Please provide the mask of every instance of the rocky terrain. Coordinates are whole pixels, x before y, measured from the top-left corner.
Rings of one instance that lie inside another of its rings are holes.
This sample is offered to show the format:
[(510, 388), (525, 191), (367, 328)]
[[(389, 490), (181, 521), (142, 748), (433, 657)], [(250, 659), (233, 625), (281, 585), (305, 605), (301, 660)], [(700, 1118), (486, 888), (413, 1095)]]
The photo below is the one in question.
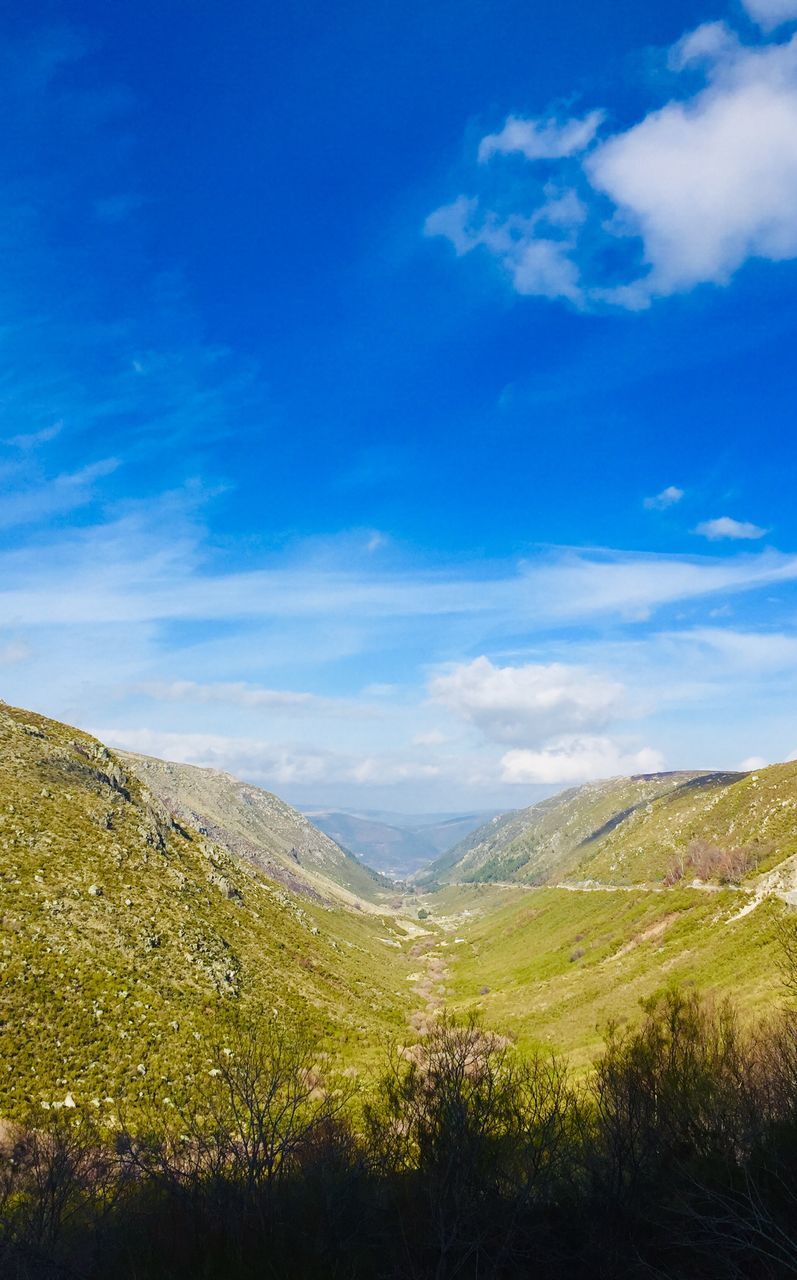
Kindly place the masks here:
[(361, 863), (296, 810), (271, 793), (245, 783), (221, 771), (165, 761), (130, 753), (118, 752), (126, 767), (139, 777), (174, 816), (230, 852), (260, 868), (267, 875), (295, 891), (321, 898), (344, 898), (351, 903), (356, 896), (374, 901), (388, 889), (391, 883)]
[[(335, 893), (349, 893), (314, 869), (314, 893), (297, 893), (264, 872), (258, 861), (201, 832), (168, 809), (125, 760), (80, 730), (4, 705), (0, 711), (0, 1117), (31, 1103), (45, 1107), (89, 1103), (111, 1117), (155, 1079), (166, 1094), (170, 1082), (201, 1070), (206, 1036), (236, 1006), (263, 1010), (267, 1016), (312, 1027), (320, 1042), (328, 1035), (343, 1054), (369, 1055), (403, 1022), (414, 1002), (402, 979), (406, 961), (399, 941), (408, 935), (395, 917), (335, 901)], [(300, 858), (309, 856), (310, 836), (300, 820), (296, 830)], [(329, 866), (346, 867), (346, 856), (329, 849)], [(286, 834), (279, 823), (268, 854)], [(328, 842), (319, 834), (316, 849), (326, 854)]]

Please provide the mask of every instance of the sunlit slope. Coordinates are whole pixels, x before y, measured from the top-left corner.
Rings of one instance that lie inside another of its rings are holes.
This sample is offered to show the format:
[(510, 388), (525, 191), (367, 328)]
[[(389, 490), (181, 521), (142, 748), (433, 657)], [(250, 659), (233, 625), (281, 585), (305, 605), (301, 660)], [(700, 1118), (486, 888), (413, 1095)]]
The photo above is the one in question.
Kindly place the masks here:
[(408, 965), (397, 943), (403, 931), (389, 918), (327, 905), (293, 894), (203, 835), (178, 825), (118, 757), (84, 733), (33, 714), (1, 706), (0, 723), (0, 1116), (14, 1113), (26, 1096), (37, 1105), (71, 1096), (114, 1109), (120, 1096), (135, 1097), (144, 1072), (167, 1082), (184, 1071), (223, 1012), (235, 1005), (262, 1005), (275, 1017), (297, 1019), (333, 1036), (343, 1053), (360, 1060), (404, 1020), (410, 1000), (403, 978)]
[(485, 881), (536, 884), (589, 880), (612, 884), (625, 884), (702, 879), (736, 879), (765, 871), (797, 854), (797, 763), (788, 763), (750, 773), (665, 774), (588, 784), (486, 825), (429, 868), (426, 881), (449, 882)]
[(328, 895), (334, 886), (369, 900), (381, 897), (391, 884), (351, 855), (304, 816), (276, 796), (221, 771), (165, 761), (130, 753), (117, 754), (181, 822), (190, 824), (233, 853), (248, 860), (290, 888)]
[(447, 924), (445, 955), (449, 1004), (460, 1011), (479, 1010), (488, 1024), (531, 1046), (546, 1045), (570, 1053), (576, 1062), (586, 1063), (597, 1049), (609, 1022), (638, 1018), (640, 1001), (670, 983), (693, 987), (719, 998), (731, 994), (744, 1012), (765, 1012), (784, 1000), (777, 924), (791, 911), (778, 897), (768, 897), (742, 915), (750, 895), (727, 888), (712, 893), (685, 887), (659, 891), (622, 890), (506, 889), (476, 885), (447, 888), (432, 897), (436, 915)]

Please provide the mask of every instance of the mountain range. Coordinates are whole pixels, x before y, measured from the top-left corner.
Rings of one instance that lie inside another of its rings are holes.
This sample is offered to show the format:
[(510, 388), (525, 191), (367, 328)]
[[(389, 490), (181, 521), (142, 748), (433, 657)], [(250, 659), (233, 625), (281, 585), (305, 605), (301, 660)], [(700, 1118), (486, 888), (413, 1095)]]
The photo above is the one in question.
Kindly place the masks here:
[[(608, 1022), (632, 1018), (638, 1002), (673, 981), (737, 997), (741, 1011), (772, 1007), (780, 998), (780, 941), (797, 899), (797, 762), (742, 773), (702, 772), (659, 774), (589, 783), (512, 814), (492, 816), (403, 885), (372, 869), (281, 799), (223, 773), (111, 750), (84, 732), (25, 710), (0, 705), (0, 969), (2, 973), (0, 1118), (32, 1106), (92, 1105), (110, 1124), (154, 1082), (163, 1090), (205, 1069), (206, 1044), (237, 1008), (308, 1027), (318, 1045), (359, 1071), (393, 1042), (414, 1044), (443, 1009), (475, 1014), (522, 1044), (559, 1047), (577, 1063), (588, 1060)], [(443, 817), (415, 827), (427, 849), (473, 820)], [(335, 813), (327, 823), (354, 844), (343, 817)]]
[(400, 879), (420, 871), (424, 866), (492, 818), (493, 812), (466, 814), (403, 814), (384, 812), (346, 812), (308, 807), (304, 811), (314, 824), (344, 848), (373, 867), (393, 878)]
[(568, 790), (525, 809), (496, 817), (473, 832), (415, 876), (419, 885), (459, 882), (504, 882), (531, 885), (553, 884), (564, 879), (627, 886), (654, 883), (675, 883), (686, 879), (738, 881), (754, 871), (781, 864), (783, 875), (791, 875), (797, 846), (797, 761), (752, 772), (675, 772), (599, 781)]

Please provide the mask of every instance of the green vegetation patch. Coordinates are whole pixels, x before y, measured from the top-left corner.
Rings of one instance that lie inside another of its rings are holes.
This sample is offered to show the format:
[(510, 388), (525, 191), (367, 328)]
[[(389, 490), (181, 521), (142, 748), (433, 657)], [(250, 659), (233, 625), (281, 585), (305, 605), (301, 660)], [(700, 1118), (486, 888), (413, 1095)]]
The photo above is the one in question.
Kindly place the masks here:
[(30, 713), (0, 708), (0, 1114), (13, 1116), (29, 1104), (88, 1103), (113, 1116), (121, 1099), (134, 1100), (153, 1071), (167, 1083), (191, 1070), (199, 1046), (225, 1008), (235, 1003), (271, 1009), (273, 1017), (308, 1026), (350, 1060), (365, 1061), (403, 1022), (413, 1000), (403, 980), (408, 964), (400, 945), (404, 935), (391, 917), (346, 910), (295, 895), (198, 833), (179, 826), (117, 757), (88, 735)]

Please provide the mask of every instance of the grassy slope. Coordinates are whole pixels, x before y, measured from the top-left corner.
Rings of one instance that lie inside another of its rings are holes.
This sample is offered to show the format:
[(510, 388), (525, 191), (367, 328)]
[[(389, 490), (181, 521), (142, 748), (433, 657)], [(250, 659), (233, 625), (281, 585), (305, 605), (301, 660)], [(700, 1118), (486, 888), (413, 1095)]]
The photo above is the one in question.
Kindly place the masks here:
[(748, 847), (760, 858), (762, 871), (797, 852), (797, 763), (762, 768), (757, 774), (669, 774), (588, 784), (486, 826), (429, 869), (428, 878), (444, 882), (490, 881), (541, 884), (566, 879), (592, 879), (612, 884), (659, 882), (664, 878), (676, 854), (683, 854), (697, 837), (723, 848)]
[[(134, 1099), (141, 1084), (139, 1063), (168, 1090), (170, 1079), (201, 1069), (206, 1038), (226, 1009), (248, 1002), (311, 1025), (353, 1064), (370, 1060), (418, 1007), (427, 966), (448, 965), (447, 975), (429, 977), (430, 991), (443, 983), (455, 1008), (481, 1007), (489, 1023), (514, 1033), (523, 1044), (554, 1044), (582, 1063), (594, 1051), (607, 1020), (634, 1016), (638, 1000), (666, 982), (679, 981), (738, 996), (745, 1008), (758, 1008), (778, 999), (779, 976), (774, 924), (786, 908), (777, 897), (756, 901), (741, 889), (706, 892), (688, 888), (575, 892), (555, 888), (451, 886), (414, 903), (432, 907), (428, 957), (391, 915), (352, 909), (292, 893), (204, 835), (178, 827), (120, 760), (87, 735), (28, 713), (0, 707), (0, 1115), (14, 1113), (24, 1100), (96, 1099), (112, 1115), (121, 1096)], [(792, 849), (795, 765), (772, 768), (733, 785), (679, 793), (664, 815), (654, 796), (643, 808), (652, 842), (648, 875), (656, 868), (669, 840), (730, 834), (740, 841), (759, 839), (772, 864)], [(614, 840), (624, 824), (588, 846), (591, 870), (620, 877)], [(754, 909), (733, 920), (746, 903)], [(605, 792), (598, 804), (611, 811)]]
[(307, 818), (273, 794), (239, 780), (222, 771), (164, 761), (130, 753), (117, 753), (123, 761), (180, 820), (205, 831), (215, 842), (258, 865), (267, 874), (300, 892), (302, 887), (328, 897), (331, 882), (351, 894), (378, 901), (390, 887), (390, 883), (357, 860), (316, 827)]
[(720, 995), (732, 993), (746, 1010), (762, 1010), (782, 999), (775, 923), (787, 909), (778, 899), (767, 899), (743, 917), (733, 920), (748, 897), (730, 889), (711, 893), (690, 889), (575, 892), (561, 889), (501, 889), (490, 886), (459, 887), (442, 890), (430, 898), (437, 918), (444, 916), (446, 927), (449, 999), (461, 1009), (480, 1008), (490, 1025), (508, 1031), (526, 1045), (546, 1044), (570, 1052), (578, 1063), (590, 1059), (608, 1022), (636, 1016), (639, 1000), (674, 981)]
[(192, 830), (181, 831), (114, 755), (84, 733), (27, 712), (1, 707), (0, 724), (0, 1114), (13, 1114), (25, 1098), (48, 1100), (136, 1096), (140, 1064), (166, 1079), (194, 1069), (208, 1031), (231, 1002), (261, 1004), (333, 1036), (346, 1055), (361, 1061), (405, 1018), (411, 998), (402, 979), (409, 964), (395, 943), (403, 933), (391, 918), (326, 906), (295, 896)]

